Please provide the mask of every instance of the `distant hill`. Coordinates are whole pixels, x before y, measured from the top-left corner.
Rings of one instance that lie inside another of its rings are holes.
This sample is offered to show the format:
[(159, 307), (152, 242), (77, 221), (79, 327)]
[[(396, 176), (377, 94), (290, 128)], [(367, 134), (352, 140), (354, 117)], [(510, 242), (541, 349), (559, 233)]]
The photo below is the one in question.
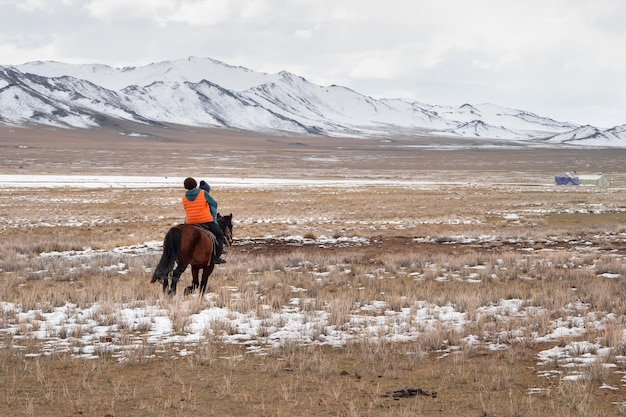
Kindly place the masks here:
[(284, 71), (274, 74), (259, 73), (243, 67), (234, 67), (211, 58), (190, 58), (160, 62), (140, 67), (114, 68), (102, 64), (77, 65), (54, 62), (33, 62), (17, 66), (0, 66), (0, 123), (19, 126), (44, 125), (71, 128), (92, 128), (104, 126), (117, 119), (153, 125), (169, 123), (194, 126), (231, 128), (266, 133), (293, 133), (330, 136), (385, 137), (396, 134), (433, 135), (522, 141), (531, 144), (560, 144), (611, 147), (626, 147), (626, 124), (605, 130), (555, 120), (528, 112), (489, 104), (465, 104), (459, 107), (433, 105), (400, 99), (374, 99), (342, 86), (318, 86), (299, 76)]

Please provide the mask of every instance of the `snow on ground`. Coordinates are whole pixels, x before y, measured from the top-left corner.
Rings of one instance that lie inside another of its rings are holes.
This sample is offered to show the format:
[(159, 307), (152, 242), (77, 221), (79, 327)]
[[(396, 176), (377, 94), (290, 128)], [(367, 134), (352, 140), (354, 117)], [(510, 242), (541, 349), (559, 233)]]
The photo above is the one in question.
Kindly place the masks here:
[[(11, 349), (25, 349), (31, 339), (39, 340), (42, 349), (29, 355), (49, 355), (56, 352), (67, 352), (77, 358), (97, 358), (105, 352), (123, 362), (136, 355), (140, 350), (142, 355), (164, 355), (163, 346), (170, 346), (180, 356), (187, 355), (210, 335), (220, 336), (226, 343), (245, 345), (249, 352), (261, 355), (271, 348), (290, 342), (319, 345), (342, 346), (358, 338), (367, 337), (390, 341), (410, 341), (439, 328), (462, 329), (470, 326), (483, 316), (499, 322), (544, 314), (551, 317), (551, 313), (522, 299), (503, 299), (478, 308), (471, 318), (463, 309), (451, 304), (439, 305), (423, 300), (405, 308), (393, 308), (383, 300), (372, 300), (352, 308), (346, 315), (343, 323), (338, 323), (327, 310), (306, 308), (306, 290), (292, 287), (292, 300), (278, 311), (270, 306), (264, 306), (265, 311), (234, 311), (213, 301), (218, 296), (214, 293), (206, 294), (200, 310), (190, 314), (183, 327), (176, 325), (167, 307), (157, 300), (152, 304), (134, 301), (117, 306), (113, 311), (96, 303), (85, 307), (68, 302), (64, 305), (43, 309), (28, 309), (18, 303), (0, 301), (0, 332), (11, 336)], [(523, 329), (512, 329), (505, 334), (471, 334), (462, 339), (465, 344), (486, 343), (488, 349), (506, 349), (509, 342), (528, 337), (534, 342), (570, 340), (602, 327), (616, 318), (609, 313), (599, 319), (584, 305), (569, 305), (560, 308), (562, 316), (549, 320), (547, 334), (541, 334)], [(92, 177), (44, 176), (22, 176), (0, 175), (0, 186), (55, 187), (79, 186), (88, 187), (137, 187), (180, 186), (183, 178), (127, 177)], [(565, 374), (567, 368), (574, 369), (565, 378), (578, 378), (581, 374), (580, 366), (595, 362), (624, 362), (626, 358), (610, 354), (611, 350), (600, 342), (583, 342), (571, 341), (540, 352), (537, 359), (539, 365), (558, 363)], [(146, 242), (141, 244), (105, 250), (90, 249), (40, 253), (39, 258), (87, 259), (99, 256), (111, 260), (111, 265), (99, 267), (121, 274), (129, 273), (128, 266), (119, 259), (124, 256), (147, 256), (160, 254), (162, 242)], [(267, 240), (280, 240), (301, 245), (369, 245), (368, 238), (321, 236), (315, 239), (298, 236), (279, 237), (267, 236)], [(283, 180), (222, 179), (212, 182), (232, 186), (292, 185), (295, 181)], [(495, 241), (495, 236), (451, 236), (448, 243), (482, 243)], [(467, 265), (466, 282), (471, 285), (481, 282), (477, 277), (483, 265)], [(356, 185), (359, 181), (297, 181), (302, 185)], [(192, 311), (200, 296), (196, 295), (178, 300), (180, 310)], [(597, 279), (619, 279), (621, 274), (601, 273)], [(504, 219), (515, 222), (518, 218), (516, 213), (501, 213)], [(595, 249), (587, 242), (574, 242), (587, 251)], [(439, 353), (445, 356), (459, 346), (449, 346)], [(238, 238), (234, 244), (245, 244), (252, 238)], [(438, 279), (447, 280), (461, 278), (443, 274)], [(239, 288), (231, 288), (233, 297), (239, 296)], [(5, 342), (0, 342), (0, 348), (8, 348)], [(426, 237), (423, 242), (434, 242)], [(623, 240), (626, 236), (616, 236)]]
[[(340, 347), (365, 336), (388, 341), (412, 341), (429, 332), (442, 328), (462, 330), (485, 316), (499, 323), (539, 315), (550, 316), (550, 311), (521, 299), (505, 299), (477, 308), (473, 318), (453, 304), (439, 305), (422, 300), (409, 307), (394, 309), (382, 300), (374, 300), (352, 308), (342, 323), (337, 323), (328, 310), (311, 311), (306, 307), (306, 290), (292, 287), (292, 300), (279, 311), (264, 305), (265, 311), (235, 311), (220, 305), (217, 293), (205, 294), (202, 308), (188, 317), (183, 327), (177, 328), (170, 312), (171, 305), (163, 306), (158, 300), (153, 304), (135, 301), (116, 306), (114, 311), (97, 303), (84, 308), (68, 301), (65, 305), (43, 309), (25, 309), (18, 303), (0, 302), (1, 322), (0, 332), (12, 335), (11, 349), (25, 348), (33, 338), (41, 343), (41, 351), (29, 355), (48, 355), (65, 351), (75, 358), (96, 358), (105, 353), (123, 361), (133, 359), (139, 350), (142, 355), (162, 355), (167, 345), (180, 356), (189, 355), (209, 334), (220, 336), (225, 343), (244, 345), (250, 353), (262, 355), (270, 349), (289, 342)], [(612, 313), (598, 319), (585, 305), (570, 305), (562, 308), (563, 316), (551, 320), (546, 335), (515, 328), (503, 334), (471, 334), (462, 339), (465, 344), (485, 343), (488, 350), (508, 349), (509, 343), (529, 337), (535, 342), (571, 340), (584, 335), (591, 329), (598, 329), (616, 319)], [(572, 341), (538, 353), (538, 365), (558, 363), (565, 378), (582, 378), (581, 367), (597, 361), (604, 363), (610, 356), (611, 349), (598, 343)], [(115, 248), (111, 250), (54, 251), (40, 253), (38, 257), (84, 260), (94, 257), (110, 259), (110, 266), (99, 266), (124, 275), (130, 271), (119, 259), (124, 256), (160, 255), (161, 242), (147, 242), (141, 244)], [(267, 237), (268, 241), (284, 240), (289, 243), (322, 245), (335, 244), (369, 245), (369, 240), (364, 238), (333, 238), (322, 236), (317, 239), (290, 236), (286, 237)], [(195, 295), (177, 300), (176, 309), (191, 311), (199, 296)], [(480, 265), (467, 265), (466, 283), (479, 282), (474, 272), (485, 268)], [(241, 238), (234, 242), (239, 245), (264, 239)], [(460, 347), (449, 346), (439, 353), (446, 355)], [(441, 280), (462, 279), (442, 272)], [(241, 296), (239, 288), (229, 288), (234, 298)], [(614, 362), (626, 361), (623, 356), (614, 356)], [(461, 243), (467, 239), (459, 235), (455, 243)], [(480, 241), (492, 241), (493, 237), (484, 236)], [(554, 377), (554, 371), (540, 375)], [(615, 278), (603, 274), (599, 278)], [(423, 278), (415, 274), (416, 281)]]
[[(5, 188), (12, 187), (47, 188), (61, 187), (94, 188), (134, 188), (181, 187), (185, 177), (124, 176), (64, 175), (0, 175), (0, 186)], [(338, 180), (267, 178), (238, 178), (217, 177), (204, 179), (213, 186), (228, 187), (269, 187), (304, 186), (324, 186), (347, 187), (370, 185), (390, 185), (388, 180), (363, 179), (355, 180)], [(433, 184), (433, 182), (423, 181), (394, 181), (394, 185), (400, 186), (423, 185)]]

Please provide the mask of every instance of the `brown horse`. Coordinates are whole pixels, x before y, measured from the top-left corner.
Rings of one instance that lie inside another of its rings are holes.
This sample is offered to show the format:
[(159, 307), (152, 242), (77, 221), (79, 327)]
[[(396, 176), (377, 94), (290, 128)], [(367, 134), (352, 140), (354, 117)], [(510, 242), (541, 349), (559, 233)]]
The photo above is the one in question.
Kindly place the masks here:
[[(199, 287), (201, 293), (205, 293), (208, 279), (215, 267), (214, 256), (217, 241), (215, 236), (207, 230), (198, 225), (183, 224), (173, 227), (168, 231), (164, 239), (162, 256), (154, 272), (151, 283), (158, 281), (162, 283), (164, 293), (175, 294), (178, 281), (181, 275), (186, 269), (189, 264), (192, 268), (192, 285), (185, 288), (185, 294), (189, 294)], [(232, 233), (232, 214), (223, 217), (218, 214), (217, 221), (224, 233), (226, 244), (230, 246), (233, 240)], [(202, 269), (202, 279), (199, 283), (198, 274)], [(171, 275), (171, 283), (168, 281)], [(176, 262), (176, 268), (173, 267)]]

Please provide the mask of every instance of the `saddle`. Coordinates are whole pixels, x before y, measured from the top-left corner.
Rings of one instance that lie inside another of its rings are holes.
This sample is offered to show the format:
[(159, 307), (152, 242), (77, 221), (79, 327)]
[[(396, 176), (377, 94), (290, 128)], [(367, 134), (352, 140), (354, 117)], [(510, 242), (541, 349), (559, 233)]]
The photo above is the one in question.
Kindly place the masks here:
[(217, 238), (206, 225), (201, 223), (202, 224), (194, 224), (190, 225), (192, 226), (203, 232), (207, 234), (211, 241), (213, 246), (214, 252), (214, 254), (216, 249), (219, 245), (217, 239)]
[(211, 240), (213, 252), (213, 256), (215, 263), (221, 264), (227, 262), (220, 258), (223, 253), (224, 255), (223, 246), (219, 242), (217, 238), (213, 232), (211, 232), (209, 228), (204, 224), (193, 224), (193, 226), (200, 230), (201, 232), (205, 232)]
[(212, 233), (206, 224), (207, 223), (202, 223), (198, 224), (193, 224), (191, 225), (197, 228), (202, 231), (206, 232), (210, 234), (212, 234)]

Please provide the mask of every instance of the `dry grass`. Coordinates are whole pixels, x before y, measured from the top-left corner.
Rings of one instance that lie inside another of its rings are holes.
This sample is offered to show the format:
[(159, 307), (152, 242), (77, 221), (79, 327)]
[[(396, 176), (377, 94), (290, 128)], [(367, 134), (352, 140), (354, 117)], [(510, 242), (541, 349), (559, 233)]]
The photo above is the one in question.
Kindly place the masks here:
[[(3, 189), (0, 198), (0, 302), (7, 307), (0, 309), (0, 415), (187, 416), (322, 416), (595, 416), (624, 415), (621, 374), (624, 370), (626, 303), (617, 295), (624, 292), (626, 195), (623, 188), (557, 188), (518, 181), (549, 172), (523, 172), (521, 155), (531, 169), (548, 160), (567, 166), (583, 158), (590, 167), (613, 161), (611, 178), (624, 178), (622, 159), (602, 151), (588, 153), (542, 154), (477, 152), (475, 164), (492, 167), (479, 184), (456, 182), (475, 170), (460, 153), (411, 153), (402, 150), (374, 159), (367, 143), (350, 154), (339, 154), (337, 167), (315, 162), (303, 176), (385, 178), (387, 185), (224, 189), (217, 184), (213, 187), (222, 211), (234, 214), (237, 245), (229, 249), (228, 262), (211, 276), (208, 297), (164, 297), (159, 287), (147, 284), (159, 254), (131, 247), (161, 241), (168, 227), (182, 220), (180, 190), (158, 189)], [(331, 140), (322, 140), (304, 152), (288, 138), (262, 138), (271, 151), (244, 141), (241, 148), (257, 150), (244, 156), (232, 143), (222, 151), (225, 175), (294, 176), (305, 157), (329, 157)], [(77, 166), (67, 148), (41, 150), (42, 143), (33, 138), (32, 149), (3, 148), (3, 167), (30, 166), (33, 172), (72, 172)], [(161, 141), (152, 151), (131, 157), (113, 152), (81, 164), (80, 172), (108, 173), (107, 167), (180, 176), (181, 168), (155, 171), (161, 155), (173, 155), (174, 146)], [(554, 347), (565, 347), (572, 341), (599, 343), (611, 352), (580, 370), (579, 380), (566, 380), (559, 359), (539, 367), (536, 353)], [(186, 334), (193, 315), (210, 308), (227, 308), (230, 315), (208, 322), (199, 341), (162, 344), (149, 339), (148, 332), (156, 320), (167, 319), (176, 335)], [(299, 309), (305, 323), (315, 323), (305, 339), (273, 344), (269, 336), (286, 319), (280, 313), (287, 307)], [(254, 337), (263, 354), (224, 341), (242, 331), (234, 318), (248, 315), (263, 322)], [(38, 339), (32, 335), (57, 308), (69, 305), (91, 313), (74, 316)], [(370, 239), (368, 244), (294, 246), (274, 239), (289, 238), (357, 237)], [(341, 348), (319, 345), (336, 330), (350, 331), (359, 317), (367, 321)], [(584, 325), (586, 333), (537, 343), (536, 338), (553, 332), (555, 319), (564, 321), (572, 330)], [(463, 314), (471, 324), (459, 327), (448, 321), (418, 319), (418, 311), (442, 315), (445, 307)], [(409, 386), (437, 392), (437, 397), (394, 398), (386, 394)], [(159, 311), (132, 322), (121, 310), (158, 307)], [(393, 180), (442, 178), (448, 183), (399, 186)], [(87, 346), (78, 341), (99, 326), (114, 328)], [(50, 338), (62, 340), (64, 348), (41, 355), (43, 344)], [(180, 148), (171, 164), (191, 166)], [(77, 350), (94, 349), (94, 359), (76, 358)], [(500, 184), (502, 174), (512, 172), (517, 184)], [(314, 319), (323, 312), (327, 325), (319, 325)], [(538, 371), (554, 371), (551, 377), (540, 376)], [(384, 326), (375, 321), (379, 318), (389, 318)], [(603, 384), (619, 389), (600, 389)]]

